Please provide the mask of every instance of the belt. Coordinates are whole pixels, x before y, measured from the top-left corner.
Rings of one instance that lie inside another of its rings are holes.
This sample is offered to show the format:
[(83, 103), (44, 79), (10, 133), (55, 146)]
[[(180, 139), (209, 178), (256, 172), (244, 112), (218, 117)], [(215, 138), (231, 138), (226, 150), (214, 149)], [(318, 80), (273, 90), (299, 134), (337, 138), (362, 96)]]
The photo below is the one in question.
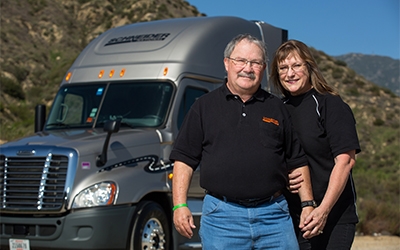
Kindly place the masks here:
[(206, 190), (206, 194), (210, 195), (216, 198), (224, 201), (229, 202), (235, 203), (246, 207), (255, 207), (264, 203), (269, 202), (278, 197), (283, 193), (281, 191), (277, 191), (274, 195), (263, 198), (245, 199), (235, 199), (231, 198)]

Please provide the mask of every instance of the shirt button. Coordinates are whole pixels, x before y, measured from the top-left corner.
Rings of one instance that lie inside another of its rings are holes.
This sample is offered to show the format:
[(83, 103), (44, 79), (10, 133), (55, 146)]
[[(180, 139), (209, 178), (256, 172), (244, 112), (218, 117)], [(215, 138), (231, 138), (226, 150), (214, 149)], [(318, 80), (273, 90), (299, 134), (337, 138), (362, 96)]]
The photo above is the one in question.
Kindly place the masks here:
[(246, 113), (242, 113), (242, 116), (245, 117), (246, 115)]

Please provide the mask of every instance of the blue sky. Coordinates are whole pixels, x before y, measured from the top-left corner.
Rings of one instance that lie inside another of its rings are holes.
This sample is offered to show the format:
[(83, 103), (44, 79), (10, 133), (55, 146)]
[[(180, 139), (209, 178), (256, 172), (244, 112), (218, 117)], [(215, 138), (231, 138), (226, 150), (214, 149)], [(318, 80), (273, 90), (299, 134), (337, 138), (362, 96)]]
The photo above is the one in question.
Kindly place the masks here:
[(287, 29), (289, 33), (289, 39), (297, 39), (316, 49), (324, 52), (329, 55), (334, 56), (350, 53), (359, 53), (373, 55), (389, 56), (394, 59), (400, 59), (399, 9), (399, 0), (300, 0), (186, 0), (192, 5), (196, 7), (198, 11), (209, 16), (235, 16), (250, 20), (260, 20), (277, 27)]

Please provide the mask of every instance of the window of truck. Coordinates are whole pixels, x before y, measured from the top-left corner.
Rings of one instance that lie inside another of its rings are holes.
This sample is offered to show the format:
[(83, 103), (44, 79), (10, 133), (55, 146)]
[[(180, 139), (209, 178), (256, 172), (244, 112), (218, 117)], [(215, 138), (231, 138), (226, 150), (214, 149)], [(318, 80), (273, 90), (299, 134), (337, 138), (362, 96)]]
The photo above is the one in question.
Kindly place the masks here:
[(207, 93), (207, 90), (189, 86), (185, 89), (179, 109), (177, 125), (178, 125), (178, 129), (180, 128), (183, 122), (184, 118), (192, 105), (200, 96)]
[(168, 82), (131, 82), (115, 83), (103, 84), (80, 84), (63, 86), (57, 94), (45, 127), (46, 130), (71, 128), (80, 128), (103, 127), (105, 122), (109, 120), (121, 120), (121, 126), (131, 127), (133, 128), (140, 127), (158, 127), (162, 125), (166, 119), (170, 105), (174, 87)]

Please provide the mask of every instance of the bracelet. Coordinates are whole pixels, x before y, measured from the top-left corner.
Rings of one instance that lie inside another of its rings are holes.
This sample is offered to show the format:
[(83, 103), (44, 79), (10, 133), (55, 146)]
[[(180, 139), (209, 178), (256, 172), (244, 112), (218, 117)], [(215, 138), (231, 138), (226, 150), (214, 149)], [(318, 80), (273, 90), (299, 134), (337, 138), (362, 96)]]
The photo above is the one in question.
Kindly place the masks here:
[(185, 203), (181, 204), (179, 204), (174, 206), (172, 209), (172, 211), (174, 211), (179, 208), (183, 207), (187, 207), (189, 206)]

